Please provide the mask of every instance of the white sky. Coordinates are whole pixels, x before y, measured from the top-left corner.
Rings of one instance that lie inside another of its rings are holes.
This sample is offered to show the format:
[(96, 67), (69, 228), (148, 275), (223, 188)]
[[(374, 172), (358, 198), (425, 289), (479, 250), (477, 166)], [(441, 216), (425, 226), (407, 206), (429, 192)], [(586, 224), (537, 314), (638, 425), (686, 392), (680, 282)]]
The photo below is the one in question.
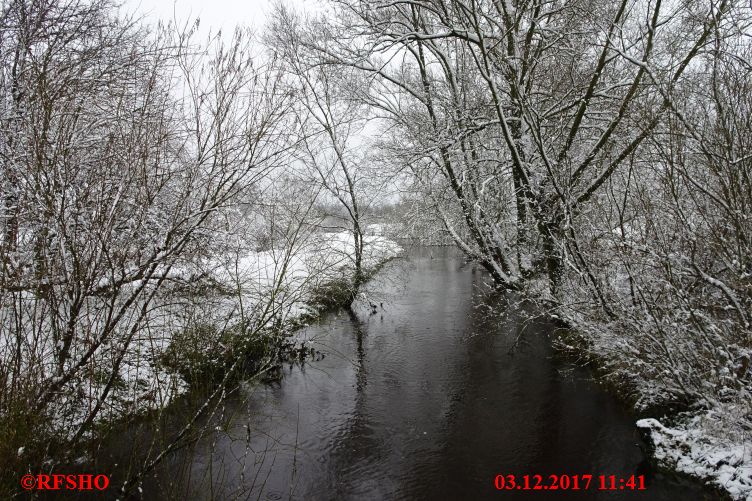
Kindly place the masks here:
[[(214, 33), (220, 28), (226, 36), (238, 25), (248, 26), (258, 33), (264, 25), (266, 14), (271, 12), (274, 4), (279, 1), (298, 10), (321, 13), (326, 11), (322, 0), (123, 0), (123, 8), (126, 12), (144, 15), (144, 22), (155, 23), (159, 20), (168, 21), (176, 20), (179, 25), (196, 18), (200, 18), (200, 32), (205, 34), (210, 30)], [(360, 144), (363, 138), (373, 135), (377, 128), (377, 123), (373, 121), (368, 123), (358, 136), (351, 138), (355, 144)], [(380, 195), (388, 200), (397, 200), (387, 189)]]
[[(238, 24), (260, 29), (263, 25), (266, 13), (271, 11), (273, 0), (125, 0), (124, 8), (129, 11), (137, 12), (144, 15), (148, 21), (177, 19), (181, 23), (189, 19), (200, 18), (202, 31), (211, 27), (213, 32), (219, 27), (225, 32), (230, 32)], [(310, 9), (318, 2), (315, 0), (283, 0), (286, 4), (294, 6), (298, 9)]]

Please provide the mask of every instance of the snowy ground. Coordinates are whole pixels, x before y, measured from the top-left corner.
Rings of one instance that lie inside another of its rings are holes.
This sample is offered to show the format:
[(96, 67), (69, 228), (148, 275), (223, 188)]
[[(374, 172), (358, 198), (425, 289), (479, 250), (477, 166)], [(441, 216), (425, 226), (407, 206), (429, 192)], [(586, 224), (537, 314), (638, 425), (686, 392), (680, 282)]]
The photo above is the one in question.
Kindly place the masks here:
[(737, 414), (737, 409), (730, 403), (727, 408), (723, 407), (686, 417), (680, 424), (673, 427), (664, 426), (656, 418), (642, 419), (637, 422), (638, 427), (648, 430), (655, 449), (655, 457), (662, 465), (693, 476), (707, 480), (730, 494), (733, 499), (752, 501), (752, 442), (749, 431), (737, 428), (738, 423), (727, 422)]
[[(240, 292), (237, 296), (217, 302), (203, 304), (195, 315), (204, 316), (205, 321), (220, 323), (240, 312), (241, 303), (245, 312), (251, 311), (254, 307), (269, 301), (270, 294), (275, 293), (274, 305), (279, 308), (283, 322), (288, 322), (304, 314), (317, 314), (316, 306), (311, 304), (311, 296), (331, 282), (348, 276), (353, 270), (353, 238), (349, 232), (317, 234), (291, 253), (277, 249), (232, 256), (218, 259), (207, 265), (216, 280), (230, 289), (236, 289)], [(179, 307), (163, 317), (164, 330), (160, 335), (150, 331), (135, 341), (130, 355), (123, 365), (120, 372), (124, 384), (112, 409), (115, 415), (165, 406), (173, 399), (186, 391), (189, 386), (176, 374), (168, 371), (157, 362), (171, 343), (171, 334), (182, 328), (186, 321)], [(402, 250), (396, 243), (381, 236), (365, 236), (364, 265), (370, 267), (399, 254)]]
[[(676, 416), (670, 416), (670, 420), (651, 418), (641, 419), (635, 424), (647, 432), (654, 446), (654, 457), (663, 467), (687, 474), (713, 485), (726, 492), (735, 500), (752, 501), (752, 434), (749, 391), (743, 388), (726, 401), (719, 398), (718, 393), (707, 389), (694, 409)], [(636, 402), (636, 407), (644, 412), (663, 401), (676, 389), (671, 387), (672, 378), (655, 371), (655, 366), (638, 358), (640, 346), (631, 333), (610, 324), (591, 320), (575, 312), (559, 309), (557, 315), (573, 327), (573, 332), (582, 337), (581, 341), (557, 340), (558, 347), (575, 356), (584, 356), (584, 360), (593, 360), (602, 371), (603, 377), (632, 395)], [(683, 334), (678, 325), (677, 337), (683, 339)], [(650, 332), (645, 328), (639, 332)]]
[[(233, 257), (214, 263), (214, 275), (219, 282), (232, 285), (237, 284), (247, 293), (246, 299), (250, 301), (263, 300), (271, 287), (276, 286), (284, 270), (283, 282), (277, 287), (285, 292), (287, 299), (291, 299), (285, 306), (285, 321), (311, 311), (310, 296), (315, 291), (333, 280), (341, 279), (354, 270), (354, 243), (352, 234), (348, 232), (338, 233), (322, 233), (311, 239), (289, 256), (283, 251), (275, 250), (250, 253), (239, 258)], [(397, 255), (402, 249), (394, 242), (377, 234), (364, 236), (364, 267), (368, 268)]]

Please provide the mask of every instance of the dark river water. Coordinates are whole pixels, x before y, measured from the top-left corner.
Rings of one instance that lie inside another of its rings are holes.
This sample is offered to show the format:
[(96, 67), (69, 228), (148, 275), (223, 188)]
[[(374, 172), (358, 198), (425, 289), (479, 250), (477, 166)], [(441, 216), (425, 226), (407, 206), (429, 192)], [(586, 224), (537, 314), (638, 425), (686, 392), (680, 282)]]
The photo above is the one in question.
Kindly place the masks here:
[[(326, 356), (288, 369), (280, 384), (248, 386), (227, 399), (217, 425), (194, 446), (174, 454), (143, 485), (146, 498), (346, 500), (581, 499), (714, 499), (699, 484), (653, 473), (646, 463), (634, 416), (593, 381), (587, 371), (553, 357), (549, 336), (554, 327), (541, 320), (529, 320), (524, 308), (484, 288), (487, 277), (450, 249), (424, 248), (411, 251), (407, 258), (390, 263), (368, 287), (381, 294), (371, 301), (384, 304), (373, 315), (369, 307), (359, 308), (355, 317), (341, 310), (299, 333)], [(586, 491), (496, 491), (493, 478), (497, 475), (535, 475), (647, 475), (646, 491), (598, 491), (596, 479)]]

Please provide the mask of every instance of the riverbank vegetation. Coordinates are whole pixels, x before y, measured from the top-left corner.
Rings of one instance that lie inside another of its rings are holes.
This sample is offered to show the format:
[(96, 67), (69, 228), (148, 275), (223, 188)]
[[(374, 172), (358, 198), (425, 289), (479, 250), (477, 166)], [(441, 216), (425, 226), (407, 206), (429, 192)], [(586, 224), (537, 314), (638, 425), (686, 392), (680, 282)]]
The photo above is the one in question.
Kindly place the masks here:
[(378, 149), (386, 164), (405, 179), (405, 200), (412, 200), (420, 227), (447, 234), (468, 256), (482, 264), (501, 288), (523, 291), (578, 330), (582, 341), (576, 349), (592, 351), (609, 378), (628, 390), (638, 408), (680, 407), (685, 413), (671, 419), (669, 428), (652, 424), (658, 455), (669, 466), (707, 478), (740, 499), (752, 493), (752, 373), (749, 366), (752, 353), (752, 219), (748, 216), (752, 201), (750, 21), (750, 6), (735, 1), (665, 3), (660, 1), (578, 2), (421, 0), (408, 2), (358, 2), (334, 0), (327, 18), (305, 20), (280, 8), (271, 32), (294, 38), (318, 66), (331, 65), (363, 81), (350, 95), (368, 105), (385, 126)]
[(289, 320), (310, 313), (310, 304), (354, 303), (373, 265), (393, 255), (397, 247), (380, 235), (384, 205), (398, 206), (403, 236), (453, 242), (491, 275), (499, 288), (519, 291), (574, 327), (581, 338), (576, 348), (596, 355), (606, 378), (630, 390), (631, 400), (640, 408), (674, 407), (684, 413), (640, 422), (655, 437), (656, 453), (667, 465), (711, 480), (739, 499), (752, 493), (752, 217), (752, 85), (751, 6), (734, 0), (665, 2), (659, 0), (581, 1), (329, 0), (324, 14), (306, 16), (279, 4), (259, 37), (241, 28), (230, 35), (205, 36), (196, 24), (148, 26), (107, 0), (7, 0), (0, 14), (0, 158), (2, 173), (0, 199), (0, 453), (9, 485), (46, 460), (50, 470), (76, 444), (91, 439), (94, 426), (147, 408), (161, 409), (193, 381), (212, 380), (221, 387), (236, 368), (255, 375), (276, 365)]
[[(306, 155), (327, 155), (340, 144), (307, 126), (304, 103), (293, 91), (288, 69), (281, 63), (258, 55), (250, 33), (240, 28), (228, 38), (199, 35), (198, 24), (153, 27), (131, 17), (110, 1), (14, 0), (3, 2), (0, 14), (0, 137), (2, 220), (0, 294), (0, 462), (3, 496), (18, 490), (18, 479), (26, 472), (55, 472), (58, 465), (84, 460), (107, 429), (106, 424), (148, 411), (162, 412), (173, 399), (195, 384), (220, 388), (237, 379), (273, 372), (284, 358), (293, 319), (300, 323), (317, 315), (322, 306), (316, 297), (336, 286), (346, 290), (347, 305), (358, 295), (363, 276), (399, 248), (371, 230), (375, 192), (362, 191), (359, 177), (349, 172), (349, 202), (361, 204), (353, 224), (340, 224), (332, 195), (334, 178), (318, 164), (299, 160)], [(164, 456), (163, 451), (154, 451), (142, 464)]]

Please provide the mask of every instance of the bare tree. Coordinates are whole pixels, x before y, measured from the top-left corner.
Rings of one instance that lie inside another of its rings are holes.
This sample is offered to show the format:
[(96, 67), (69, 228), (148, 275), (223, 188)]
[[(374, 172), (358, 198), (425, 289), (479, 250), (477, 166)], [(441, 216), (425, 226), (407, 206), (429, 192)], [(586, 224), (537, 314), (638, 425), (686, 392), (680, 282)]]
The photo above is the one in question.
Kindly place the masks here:
[[(565, 259), (588, 280), (593, 291), (607, 311), (600, 284), (578, 251), (577, 220), (607, 181), (655, 129), (669, 105), (656, 88), (677, 82), (729, 8), (725, 1), (707, 10), (695, 4), (667, 8), (659, 2), (600, 4), (533, 2), (456, 2), (443, 0), (396, 3), (334, 2), (341, 19), (329, 25), (329, 40), (318, 48), (331, 63), (359, 69), (374, 79), (369, 103), (393, 121), (403, 146), (401, 164), (434, 185), (425, 187), (435, 197), (449, 231), (468, 254), (481, 261), (501, 285), (519, 289), (522, 278), (542, 263), (554, 294), (561, 282)], [(447, 192), (435, 185), (434, 171), (443, 177)]]
[(377, 186), (373, 183), (367, 185), (366, 155), (356, 153), (356, 148), (365, 140), (363, 130), (366, 119), (364, 106), (353, 97), (354, 92), (345, 90), (347, 86), (360, 85), (352, 71), (343, 72), (339, 69), (323, 63), (319, 53), (305, 48), (324, 40), (312, 24), (305, 25), (294, 12), (278, 4), (267, 34), (268, 42), (274, 55), (284, 61), (291, 79), (289, 83), (299, 105), (298, 120), (303, 126), (301, 163), (315, 174), (314, 183), (319, 183), (346, 215), (346, 229), (351, 233), (353, 241), (352, 253), (347, 253), (347, 259), (352, 261), (353, 275), (349, 288), (349, 305), (357, 298), (368, 275), (364, 259), (366, 242), (365, 211), (376, 196)]
[[(2, 96), (0, 112), (2, 175), (2, 274), (0, 278), (0, 372), (3, 457), (12, 463), (21, 449), (30, 462), (54, 455), (57, 443), (81, 440), (103, 414), (112, 419), (128, 412), (128, 402), (162, 404), (177, 390), (177, 380), (159, 368), (159, 355), (185, 315), (172, 309), (181, 291), (201, 281), (212, 258), (231, 247), (233, 237), (217, 231), (239, 208), (257, 195), (256, 187), (283, 162), (290, 145), (283, 127), (291, 109), (289, 95), (279, 87), (281, 74), (273, 64), (260, 64), (252, 57), (249, 34), (239, 29), (227, 43), (217, 37), (200, 46), (195, 41), (195, 26), (180, 30), (168, 26), (149, 32), (133, 20), (116, 18), (114, 5), (107, 1), (16, 0), (3, 4), (0, 45)], [(269, 326), (289, 300), (273, 292), (243, 316), (238, 335), (252, 338)], [(281, 252), (272, 290), (281, 290), (291, 252)], [(54, 441), (46, 440), (44, 430), (69, 433)]]

